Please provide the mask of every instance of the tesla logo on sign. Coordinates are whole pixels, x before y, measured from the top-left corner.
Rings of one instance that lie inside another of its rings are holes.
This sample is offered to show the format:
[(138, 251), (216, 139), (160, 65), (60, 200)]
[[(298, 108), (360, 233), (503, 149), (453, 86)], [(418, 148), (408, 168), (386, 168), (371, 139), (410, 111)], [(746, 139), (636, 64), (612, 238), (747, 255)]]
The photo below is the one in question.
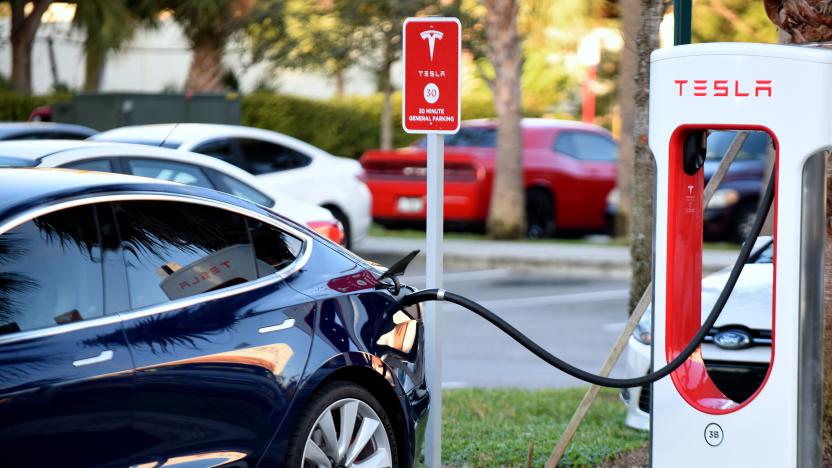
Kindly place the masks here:
[(710, 80), (698, 79), (692, 80), (682, 79), (678, 79), (673, 81), (678, 88), (678, 96), (691, 95), (697, 97), (705, 97), (709, 96), (716, 97), (772, 97), (772, 80), (755, 80), (753, 84), (736, 80)]
[(409, 18), (404, 22), (403, 33), (403, 101), (402, 124), (405, 131), (409, 133), (456, 133), (460, 125), (460, 77), (461, 25), (457, 18), (447, 18), (427, 17), (425, 18)]
[(441, 32), (433, 30), (426, 30), (428, 31), (423, 31), (420, 35), (421, 38), (428, 41), (429, 48), (429, 52), (431, 61), (433, 60), (435, 40), (441, 40), (443, 36)]

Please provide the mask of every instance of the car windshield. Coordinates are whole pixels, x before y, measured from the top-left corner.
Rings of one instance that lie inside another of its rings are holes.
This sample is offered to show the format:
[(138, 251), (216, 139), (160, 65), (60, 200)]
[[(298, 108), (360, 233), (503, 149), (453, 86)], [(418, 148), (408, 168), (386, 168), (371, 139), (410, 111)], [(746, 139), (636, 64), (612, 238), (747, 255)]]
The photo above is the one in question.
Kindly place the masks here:
[[(457, 134), (445, 135), (445, 146), (458, 146), (477, 147), (492, 148), (496, 147), (496, 129), (491, 127), (462, 127)], [(427, 139), (423, 138), (416, 143), (416, 147), (425, 148)]]
[(752, 263), (758, 264), (773, 263), (774, 253), (774, 242), (769, 242), (756, 256)]
[(35, 165), (35, 161), (28, 159), (24, 159), (12, 157), (0, 156), (0, 167), (30, 167)]
[[(746, 141), (737, 155), (736, 160), (765, 160), (771, 146), (771, 139), (767, 133), (762, 131), (750, 131)], [(737, 133), (736, 131), (711, 131), (708, 136), (706, 160), (719, 162), (723, 158)]]

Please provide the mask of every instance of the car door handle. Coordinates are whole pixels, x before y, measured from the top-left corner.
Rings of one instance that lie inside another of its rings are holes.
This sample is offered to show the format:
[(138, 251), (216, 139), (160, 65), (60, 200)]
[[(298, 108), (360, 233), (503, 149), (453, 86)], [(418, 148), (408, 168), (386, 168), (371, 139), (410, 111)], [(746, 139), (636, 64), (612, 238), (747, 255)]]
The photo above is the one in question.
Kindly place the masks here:
[(109, 361), (112, 359), (114, 354), (112, 350), (105, 350), (98, 355), (93, 357), (76, 360), (72, 363), (74, 367), (80, 367), (93, 364)]
[(267, 333), (283, 330), (293, 327), (295, 323), (295, 319), (287, 319), (282, 322), (278, 324), (259, 328), (258, 332), (262, 334)]

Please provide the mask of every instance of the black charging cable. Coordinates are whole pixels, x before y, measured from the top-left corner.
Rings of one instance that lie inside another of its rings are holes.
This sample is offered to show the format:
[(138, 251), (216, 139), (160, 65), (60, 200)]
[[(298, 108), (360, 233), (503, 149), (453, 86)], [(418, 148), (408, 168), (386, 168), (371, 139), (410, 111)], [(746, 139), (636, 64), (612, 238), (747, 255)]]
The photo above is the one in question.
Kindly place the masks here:
[(402, 300), (402, 304), (406, 306), (429, 301), (447, 301), (463, 307), (481, 316), (547, 363), (571, 376), (592, 384), (606, 387), (623, 388), (636, 387), (652, 383), (668, 375), (679, 367), (696, 351), (707, 334), (715, 324), (734, 288), (744, 266), (750, 255), (756, 239), (759, 235), (773, 201), (774, 196), (775, 178), (772, 172), (762, 200), (758, 206), (754, 223), (744, 242), (724, 288), (720, 294), (705, 322), (685, 348), (666, 366), (640, 377), (625, 379), (609, 378), (584, 371), (560, 359), (547, 351), (490, 310), (469, 299), (457, 294), (440, 289), (431, 289), (418, 291), (406, 296)]

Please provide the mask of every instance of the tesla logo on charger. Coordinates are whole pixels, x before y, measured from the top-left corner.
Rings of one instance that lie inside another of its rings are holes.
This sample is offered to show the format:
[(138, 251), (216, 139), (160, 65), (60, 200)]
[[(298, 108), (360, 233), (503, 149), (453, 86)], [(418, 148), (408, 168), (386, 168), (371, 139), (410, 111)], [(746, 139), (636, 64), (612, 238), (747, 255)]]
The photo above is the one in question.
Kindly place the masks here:
[(442, 32), (434, 30), (428, 30), (421, 32), (420, 37), (424, 40), (428, 40), (430, 60), (433, 61), (434, 49), (436, 39), (437, 40), (441, 40), (443, 36)]
[(691, 95), (697, 97), (772, 97), (772, 80), (755, 80), (753, 84), (749, 82), (743, 82), (739, 80), (694, 80), (678, 79), (674, 81), (678, 89), (678, 96), (682, 96)]

